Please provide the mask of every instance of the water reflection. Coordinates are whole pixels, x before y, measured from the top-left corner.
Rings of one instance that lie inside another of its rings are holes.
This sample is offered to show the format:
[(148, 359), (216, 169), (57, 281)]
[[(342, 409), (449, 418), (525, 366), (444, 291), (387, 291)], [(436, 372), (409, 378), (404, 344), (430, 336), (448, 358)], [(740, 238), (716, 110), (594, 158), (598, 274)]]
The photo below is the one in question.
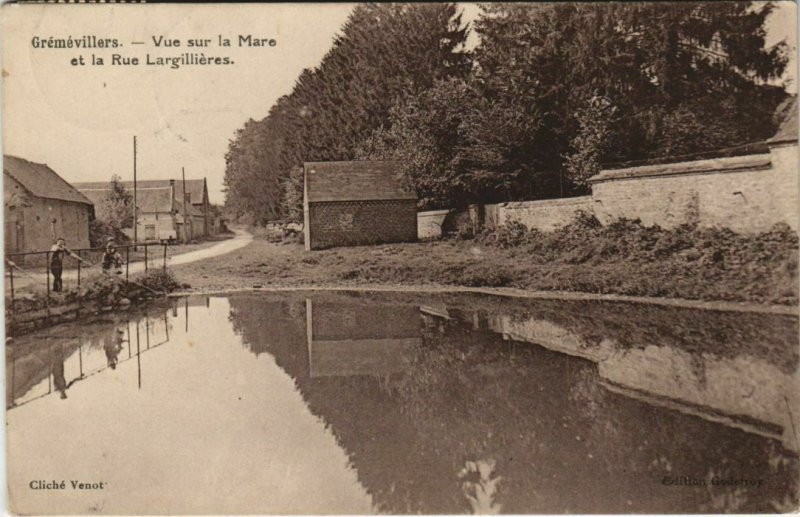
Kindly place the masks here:
[[(99, 373), (108, 368), (114, 370), (120, 362), (137, 359), (138, 387), (141, 388), (140, 340), (147, 340), (146, 350), (150, 349), (150, 339), (156, 340), (155, 347), (169, 342), (169, 325), (166, 309), (158, 309), (143, 315), (139, 313), (106, 315), (88, 322), (61, 326), (7, 340), (6, 353), (6, 405), (8, 409), (57, 393), (61, 399), (67, 399), (67, 390), (76, 383)], [(151, 327), (150, 322), (154, 316), (161, 324)], [(99, 363), (99, 351), (104, 352), (105, 362)], [(120, 360), (119, 355), (127, 348), (127, 358)], [(143, 324), (146, 330), (140, 333)]]
[[(143, 313), (24, 337), (7, 347), (10, 415), (12, 452), (21, 424), (38, 425), (33, 410), (14, 416), (23, 406), (46, 403), (48, 393), (70, 393), (71, 411), (92, 414), (92, 425), (116, 425), (124, 440), (137, 443), (148, 457), (146, 471), (164, 474), (147, 486), (150, 499), (130, 500), (128, 493), (146, 482), (136, 477), (115, 495), (119, 513), (142, 513), (150, 500), (170, 499), (170, 511), (182, 513), (319, 513), (322, 508), (341, 513), (371, 511), (387, 513), (584, 513), (763, 512), (784, 511), (797, 507), (798, 449), (794, 425), (798, 403), (797, 316), (703, 312), (604, 303), (524, 301), (475, 296), (320, 293), (258, 294), (216, 298), (192, 297)], [(114, 417), (94, 414), (89, 386), (103, 386), (116, 392)], [(115, 384), (123, 364), (136, 358), (136, 380), (125, 376), (125, 387)], [(213, 477), (220, 490), (210, 495), (201, 480)], [(149, 360), (149, 351), (169, 342), (175, 344)], [(315, 496), (291, 497), (290, 490), (300, 487)], [(157, 425), (155, 436), (140, 433)], [(210, 460), (196, 460), (198, 450)]]
[(310, 377), (370, 375), (385, 376), (403, 371), (402, 359), (412, 348), (420, 346), (422, 342), (419, 312), (418, 308), (413, 306), (398, 307), (377, 305), (368, 307), (348, 305), (343, 306), (338, 303), (316, 303), (306, 299), (307, 334)]
[[(796, 404), (797, 361), (790, 340), (796, 340), (796, 318), (739, 315), (732, 321), (724, 315), (677, 317), (672, 309), (661, 317), (674, 323), (672, 332), (661, 331), (662, 321), (633, 321), (648, 338), (646, 343), (632, 343), (620, 325), (611, 332), (597, 331), (615, 325), (601, 314), (582, 327), (545, 317), (550, 309), (509, 314), (488, 304), (473, 310), (463, 300), (456, 309), (445, 303), (399, 304), (384, 300), (330, 295), (303, 300), (232, 298), (231, 320), (249, 345), (274, 356), (278, 364), (293, 377), (309, 408), (332, 428), (380, 511), (396, 513), (527, 512), (571, 512), (774, 511), (796, 497), (797, 465), (789, 408)], [(698, 487), (674, 486), (682, 475), (701, 480)], [(281, 336), (273, 335), (260, 321), (280, 321)], [(752, 480), (763, 480), (762, 487), (717, 485)], [(751, 354), (730, 352), (753, 339)], [(298, 353), (304, 337), (309, 353)], [(581, 322), (593, 319), (583, 310)]]

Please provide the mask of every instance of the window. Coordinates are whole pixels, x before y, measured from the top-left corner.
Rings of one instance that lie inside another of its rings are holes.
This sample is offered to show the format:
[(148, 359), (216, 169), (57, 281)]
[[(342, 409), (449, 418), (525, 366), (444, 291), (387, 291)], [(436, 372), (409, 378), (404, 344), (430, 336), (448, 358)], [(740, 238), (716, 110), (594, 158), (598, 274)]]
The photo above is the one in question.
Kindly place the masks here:
[(156, 236), (155, 225), (145, 225), (145, 240), (155, 240)]

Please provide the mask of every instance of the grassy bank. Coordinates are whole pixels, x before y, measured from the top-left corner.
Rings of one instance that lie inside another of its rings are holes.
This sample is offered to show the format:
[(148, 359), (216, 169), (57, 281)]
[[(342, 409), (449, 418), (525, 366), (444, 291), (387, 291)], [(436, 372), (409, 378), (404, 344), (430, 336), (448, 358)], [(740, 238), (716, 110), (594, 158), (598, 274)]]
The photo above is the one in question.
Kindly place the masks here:
[(227, 289), (244, 287), (350, 285), (456, 285), (474, 287), (513, 287), (532, 290), (551, 290), (699, 300), (719, 300), (792, 305), (797, 304), (797, 235), (785, 227), (754, 236), (743, 236), (727, 230), (714, 230), (683, 227), (671, 230), (643, 226), (636, 221), (621, 221), (605, 227), (589, 217), (580, 217), (570, 225), (554, 232), (531, 232), (518, 225), (512, 225), (468, 239), (342, 248), (305, 253), (299, 244), (280, 244), (258, 237), (248, 246), (231, 254), (175, 268), (177, 279), (200, 289)]
[(7, 298), (6, 312), (16, 314), (39, 310), (49, 307), (53, 308), (75, 304), (88, 304), (94, 302), (109, 306), (115, 306), (132, 303), (161, 294), (166, 294), (185, 286), (179, 285), (170, 272), (166, 272), (161, 269), (155, 269), (145, 273), (131, 275), (130, 279), (126, 280), (123, 275), (113, 275), (98, 273), (92, 275), (85, 279), (80, 287), (68, 288), (61, 292), (51, 292), (49, 296), (43, 291), (23, 293), (15, 297), (13, 308)]

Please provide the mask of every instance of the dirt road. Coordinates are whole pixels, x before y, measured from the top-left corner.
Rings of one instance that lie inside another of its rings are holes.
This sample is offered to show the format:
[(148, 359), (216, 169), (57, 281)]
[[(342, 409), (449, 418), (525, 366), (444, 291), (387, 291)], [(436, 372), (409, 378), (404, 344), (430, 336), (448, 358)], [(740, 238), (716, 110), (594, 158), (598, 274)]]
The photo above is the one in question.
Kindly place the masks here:
[[(250, 244), (253, 238), (251, 234), (243, 230), (233, 230), (236, 235), (231, 239), (225, 240), (206, 248), (168, 256), (167, 266), (171, 267), (188, 264), (202, 260), (213, 258), (227, 254), (242, 248)], [(15, 275), (15, 289), (36, 288), (40, 286), (45, 289), (46, 273), (28, 273), (24, 275)], [(66, 287), (77, 279), (77, 270), (65, 270), (62, 276)], [(129, 275), (145, 271), (145, 262), (132, 262), (129, 266)], [(100, 264), (83, 269), (82, 276), (101, 271)], [(161, 264), (159, 259), (159, 268)]]

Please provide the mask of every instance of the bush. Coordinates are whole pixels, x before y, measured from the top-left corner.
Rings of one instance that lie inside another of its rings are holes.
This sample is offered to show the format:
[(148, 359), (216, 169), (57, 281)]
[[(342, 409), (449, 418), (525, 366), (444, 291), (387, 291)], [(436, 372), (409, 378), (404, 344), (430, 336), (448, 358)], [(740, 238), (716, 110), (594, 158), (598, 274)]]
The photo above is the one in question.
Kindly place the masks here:
[[(786, 225), (777, 225), (766, 232), (754, 235), (743, 235), (726, 228), (702, 228), (689, 224), (670, 229), (643, 225), (640, 220), (619, 219), (604, 226), (591, 214), (580, 213), (568, 225), (550, 232), (531, 231), (516, 221), (481, 233), (477, 239), (483, 245), (510, 250), (514, 256), (524, 257), (523, 269), (532, 264), (546, 265), (552, 272), (561, 269), (570, 272), (568, 277), (532, 277), (530, 286), (593, 292), (612, 292), (652, 296), (668, 296), (685, 298), (738, 299), (792, 303), (797, 300), (798, 235)], [(576, 265), (596, 267), (596, 276), (590, 278), (584, 274), (595, 269), (568, 269)], [(513, 276), (519, 280), (518, 272)]]
[(177, 281), (171, 272), (160, 269), (152, 269), (146, 273), (134, 277), (133, 281), (155, 291), (167, 293), (172, 292), (184, 286)]
[(105, 246), (108, 237), (112, 237), (116, 240), (117, 244), (122, 244), (129, 241), (128, 237), (120, 229), (116, 228), (102, 220), (98, 219), (94, 219), (90, 221), (89, 232), (90, 246), (94, 248)]
[(517, 221), (510, 221), (510, 222), (495, 229), (489, 230), (485, 229), (476, 236), (476, 240), (480, 243), (505, 249), (521, 246), (536, 238), (537, 230), (530, 230), (523, 224)]

